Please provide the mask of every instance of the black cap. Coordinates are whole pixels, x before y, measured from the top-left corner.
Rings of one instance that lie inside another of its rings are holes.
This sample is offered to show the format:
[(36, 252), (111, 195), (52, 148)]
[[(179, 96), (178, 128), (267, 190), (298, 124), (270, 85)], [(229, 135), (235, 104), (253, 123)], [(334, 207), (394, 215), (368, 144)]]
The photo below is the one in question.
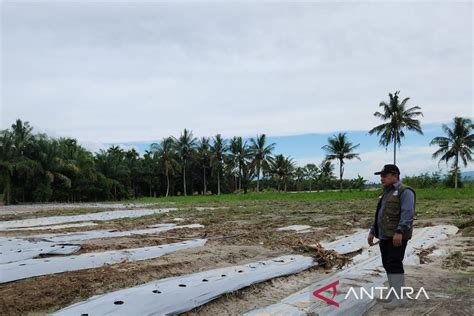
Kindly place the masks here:
[(381, 171), (373, 173), (376, 175), (385, 175), (389, 173), (396, 174), (400, 174), (400, 170), (399, 169), (396, 165), (392, 164), (386, 164), (388, 165), (384, 165), (383, 169)]

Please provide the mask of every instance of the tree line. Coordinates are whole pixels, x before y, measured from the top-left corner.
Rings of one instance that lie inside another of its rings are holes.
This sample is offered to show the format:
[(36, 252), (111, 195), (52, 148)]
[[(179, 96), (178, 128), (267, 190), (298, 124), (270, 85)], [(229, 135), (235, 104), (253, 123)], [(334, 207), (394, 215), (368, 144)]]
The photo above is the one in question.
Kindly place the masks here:
[[(200, 194), (243, 193), (250, 191), (273, 190), (282, 191), (297, 190), (362, 189), (367, 182), (361, 175), (354, 179), (343, 179), (346, 161), (361, 158), (356, 151), (360, 144), (352, 144), (345, 133), (339, 133), (328, 139), (328, 144), (322, 147), (326, 154), (325, 159), (319, 164), (308, 164), (299, 167), (290, 156), (274, 155), (276, 143), (267, 143), (266, 135), (262, 134), (248, 140), (241, 137), (224, 138), (219, 134), (212, 137), (195, 138), (190, 130), (184, 129), (179, 137), (167, 137), (152, 145), (142, 156), (134, 149), (126, 150), (115, 145), (94, 154), (84, 148), (74, 138), (52, 138), (44, 134), (33, 134), (33, 127), (19, 119), (8, 129), (0, 130), (0, 189), (3, 193), (4, 203), (60, 201), (90, 201), (115, 200), (143, 196), (160, 196)], [(373, 114), (386, 122), (371, 129), (368, 133), (380, 135), (380, 145), (387, 147), (393, 143), (394, 163), (396, 162), (396, 148), (400, 146), (406, 130), (422, 133), (418, 117), (423, 115), (419, 107), (406, 108), (409, 97), (400, 102), (398, 90), (395, 94), (389, 94), (390, 102), (381, 102), (380, 106), (384, 111)], [(430, 143), (439, 147), (432, 156), (446, 162), (453, 161), (454, 186), (458, 187), (458, 176), (461, 162), (465, 167), (472, 159), (472, 150), (474, 146), (473, 125), (469, 118), (455, 117), (452, 129), (444, 124), (442, 128), (446, 135), (434, 138)], [(334, 161), (338, 164), (338, 179), (335, 174)]]

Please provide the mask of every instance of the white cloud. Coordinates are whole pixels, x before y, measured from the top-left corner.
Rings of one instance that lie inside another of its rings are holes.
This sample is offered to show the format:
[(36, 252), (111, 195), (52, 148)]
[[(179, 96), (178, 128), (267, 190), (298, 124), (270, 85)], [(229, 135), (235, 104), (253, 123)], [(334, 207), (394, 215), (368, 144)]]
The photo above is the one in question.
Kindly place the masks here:
[(246, 2), (221, 4), (217, 3), (178, 2), (144, 3), (126, 2), (116, 3), (86, 1), (81, 3), (36, 3), (33, 11), (30, 3), (2, 2), (3, 67), (0, 124), (7, 126), (18, 117), (62, 135), (74, 136), (85, 142), (116, 142), (137, 141), (179, 134), (185, 127), (193, 130), (196, 136), (213, 135), (219, 132), (226, 136), (266, 133), (270, 135), (291, 135), (342, 130), (364, 130), (378, 122), (372, 115), (380, 101), (387, 99), (387, 93), (400, 89), (403, 96), (411, 96), (410, 105), (421, 105), (425, 114), (423, 122), (445, 122), (455, 115), (472, 116), (472, 3), (402, 3), (374, 2), (264, 3)]

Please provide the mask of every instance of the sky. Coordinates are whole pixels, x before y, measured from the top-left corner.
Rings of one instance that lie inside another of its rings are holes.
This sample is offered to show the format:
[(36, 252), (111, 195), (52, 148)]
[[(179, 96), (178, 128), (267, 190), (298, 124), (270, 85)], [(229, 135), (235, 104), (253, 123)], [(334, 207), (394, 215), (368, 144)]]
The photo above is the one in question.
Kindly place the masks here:
[(424, 116), (421, 120), (425, 133), (424, 137), (409, 133), (401, 146), (400, 167), (408, 174), (437, 170), (438, 166), (430, 157), (435, 148), (427, 146), (430, 140), (441, 133), (441, 124), (451, 122), (454, 116), (474, 117), (472, 80), (473, 9), (471, 1), (356, 1), (131, 1), (2, 1), (1, 6), (1, 41), (0, 128), (8, 128), (17, 117), (29, 122), (35, 129), (55, 137), (64, 136), (74, 137), (92, 151), (113, 143), (143, 149), (151, 142), (170, 135), (178, 135), (186, 127), (198, 137), (215, 135), (252, 137), (264, 133), (277, 144), (277, 152), (292, 156), (300, 164), (320, 161), (324, 155), (320, 147), (335, 133), (346, 132), (353, 143), (360, 143), (361, 161), (350, 161), (346, 167), (346, 177), (361, 175), (372, 180), (374, 170), (391, 160), (392, 153), (379, 146), (377, 136), (366, 136), (368, 129), (382, 122), (373, 116), (380, 102), (388, 100), (388, 93), (400, 90), (401, 98), (410, 97), (409, 106), (421, 106)]

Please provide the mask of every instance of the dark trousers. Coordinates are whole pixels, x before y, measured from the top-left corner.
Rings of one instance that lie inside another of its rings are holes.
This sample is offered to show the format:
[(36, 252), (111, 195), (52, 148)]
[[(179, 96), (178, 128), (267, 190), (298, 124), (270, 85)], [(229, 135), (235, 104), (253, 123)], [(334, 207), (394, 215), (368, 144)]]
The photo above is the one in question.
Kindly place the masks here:
[(403, 264), (403, 260), (408, 240), (402, 240), (402, 245), (395, 247), (391, 238), (386, 240), (380, 240), (379, 243), (382, 259), (383, 266), (387, 274), (391, 273), (404, 274)]

